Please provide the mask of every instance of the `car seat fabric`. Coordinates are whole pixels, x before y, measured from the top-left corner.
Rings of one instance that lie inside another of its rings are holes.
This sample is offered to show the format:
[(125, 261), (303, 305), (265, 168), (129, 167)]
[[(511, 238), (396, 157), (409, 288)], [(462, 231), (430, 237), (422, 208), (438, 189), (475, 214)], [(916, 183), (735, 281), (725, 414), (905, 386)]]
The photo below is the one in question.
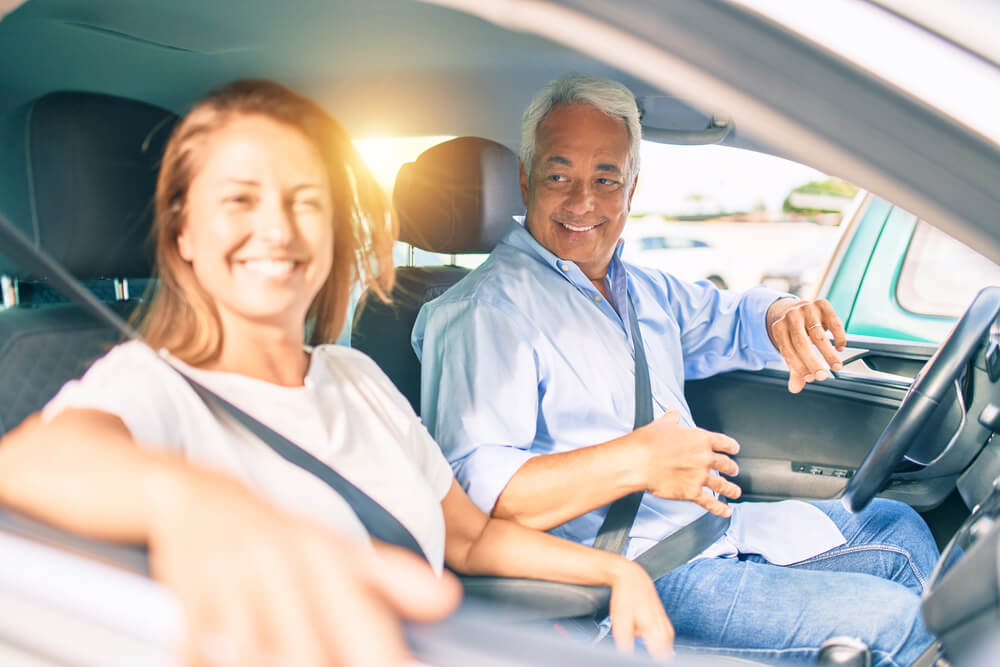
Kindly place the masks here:
[[(508, 148), (490, 140), (473, 137), (460, 137), (430, 148), (399, 170), (392, 198), (400, 221), (400, 240), (426, 251), (451, 254), (490, 252), (503, 237), (516, 215), (523, 212), (516, 157)], [(402, 267), (397, 269), (396, 282), (387, 304), (369, 290), (363, 294), (356, 310), (351, 333), (351, 346), (371, 356), (410, 402), (416, 412), (420, 412), (420, 365), (410, 343), (410, 336), (417, 314), (424, 303), (442, 294), (468, 273), (468, 269), (456, 266)]]
[[(46, 95), (0, 119), (0, 166), (21, 188), (8, 186), (0, 192), (0, 210), (38, 246), (64, 265), (78, 280), (109, 278), (150, 278), (152, 249), (149, 244), (156, 176), (165, 143), (176, 117), (171, 112), (136, 101), (94, 93), (60, 92)], [(82, 374), (91, 363), (117, 341), (116, 332), (95, 320), (73, 304), (25, 304), (0, 311), (0, 437), (42, 406), (65, 382)], [(12, 259), (0, 255), (0, 273), (36, 288), (41, 277), (22, 271)], [(137, 300), (113, 304), (120, 315), (127, 316)]]

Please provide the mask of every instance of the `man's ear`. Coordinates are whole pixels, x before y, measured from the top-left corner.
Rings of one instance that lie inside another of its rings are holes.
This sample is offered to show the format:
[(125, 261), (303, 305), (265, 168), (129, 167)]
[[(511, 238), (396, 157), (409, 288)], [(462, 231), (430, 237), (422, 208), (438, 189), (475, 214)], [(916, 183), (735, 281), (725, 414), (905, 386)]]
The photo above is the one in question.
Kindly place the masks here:
[(638, 180), (638, 172), (632, 180), (631, 187), (629, 192), (627, 206), (627, 207), (630, 212), (633, 197), (635, 192)]
[(524, 164), (519, 159), (519, 177), (522, 200), (527, 209), (528, 204), (528, 174)]

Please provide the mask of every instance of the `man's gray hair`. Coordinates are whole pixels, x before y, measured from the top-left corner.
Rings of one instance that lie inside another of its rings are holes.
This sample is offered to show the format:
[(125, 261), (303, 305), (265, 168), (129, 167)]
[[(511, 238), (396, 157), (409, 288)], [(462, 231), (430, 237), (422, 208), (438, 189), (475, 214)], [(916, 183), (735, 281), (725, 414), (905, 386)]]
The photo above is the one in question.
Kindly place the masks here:
[(621, 83), (612, 80), (586, 75), (572, 73), (550, 82), (538, 92), (524, 112), (521, 123), (521, 143), (519, 157), (530, 177), (536, 145), (538, 127), (552, 108), (558, 105), (581, 103), (591, 105), (609, 116), (623, 119), (630, 139), (629, 151), (624, 171), (629, 187), (639, 167), (639, 153), (641, 137), (641, 128), (639, 114), (635, 98), (631, 91)]

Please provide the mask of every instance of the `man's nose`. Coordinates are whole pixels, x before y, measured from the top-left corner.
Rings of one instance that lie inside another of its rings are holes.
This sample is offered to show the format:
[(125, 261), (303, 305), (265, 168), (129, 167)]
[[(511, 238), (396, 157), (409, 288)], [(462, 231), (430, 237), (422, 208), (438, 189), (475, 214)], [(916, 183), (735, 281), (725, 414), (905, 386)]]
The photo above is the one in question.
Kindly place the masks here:
[(569, 212), (580, 215), (587, 213), (593, 210), (594, 204), (594, 192), (590, 183), (586, 181), (575, 181), (568, 192), (564, 206)]

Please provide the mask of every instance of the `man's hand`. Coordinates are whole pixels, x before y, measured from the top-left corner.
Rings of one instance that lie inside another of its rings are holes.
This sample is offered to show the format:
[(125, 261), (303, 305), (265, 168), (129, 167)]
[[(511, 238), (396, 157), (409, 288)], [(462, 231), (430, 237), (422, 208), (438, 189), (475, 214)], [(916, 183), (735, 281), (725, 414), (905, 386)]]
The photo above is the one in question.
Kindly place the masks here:
[[(766, 315), (767, 330), (772, 342), (782, 355), (789, 368), (788, 390), (792, 393), (799, 393), (808, 382), (827, 379), (827, 371), (815, 353), (817, 348), (831, 369), (838, 372), (843, 366), (834, 348), (842, 351), (846, 345), (846, 334), (843, 324), (830, 303), (823, 298), (815, 301), (786, 299), (780, 299), (772, 304)], [(827, 330), (833, 334), (833, 344), (828, 337)]]
[(728, 517), (732, 512), (731, 507), (718, 500), (708, 489), (733, 499), (740, 498), (741, 489), (735, 484), (724, 479), (716, 473), (734, 476), (739, 472), (738, 465), (728, 456), (738, 454), (739, 444), (729, 436), (679, 424), (679, 412), (671, 407), (664, 415), (632, 433), (630, 439), (642, 448), (647, 491), (661, 498), (695, 502), (717, 516)]

